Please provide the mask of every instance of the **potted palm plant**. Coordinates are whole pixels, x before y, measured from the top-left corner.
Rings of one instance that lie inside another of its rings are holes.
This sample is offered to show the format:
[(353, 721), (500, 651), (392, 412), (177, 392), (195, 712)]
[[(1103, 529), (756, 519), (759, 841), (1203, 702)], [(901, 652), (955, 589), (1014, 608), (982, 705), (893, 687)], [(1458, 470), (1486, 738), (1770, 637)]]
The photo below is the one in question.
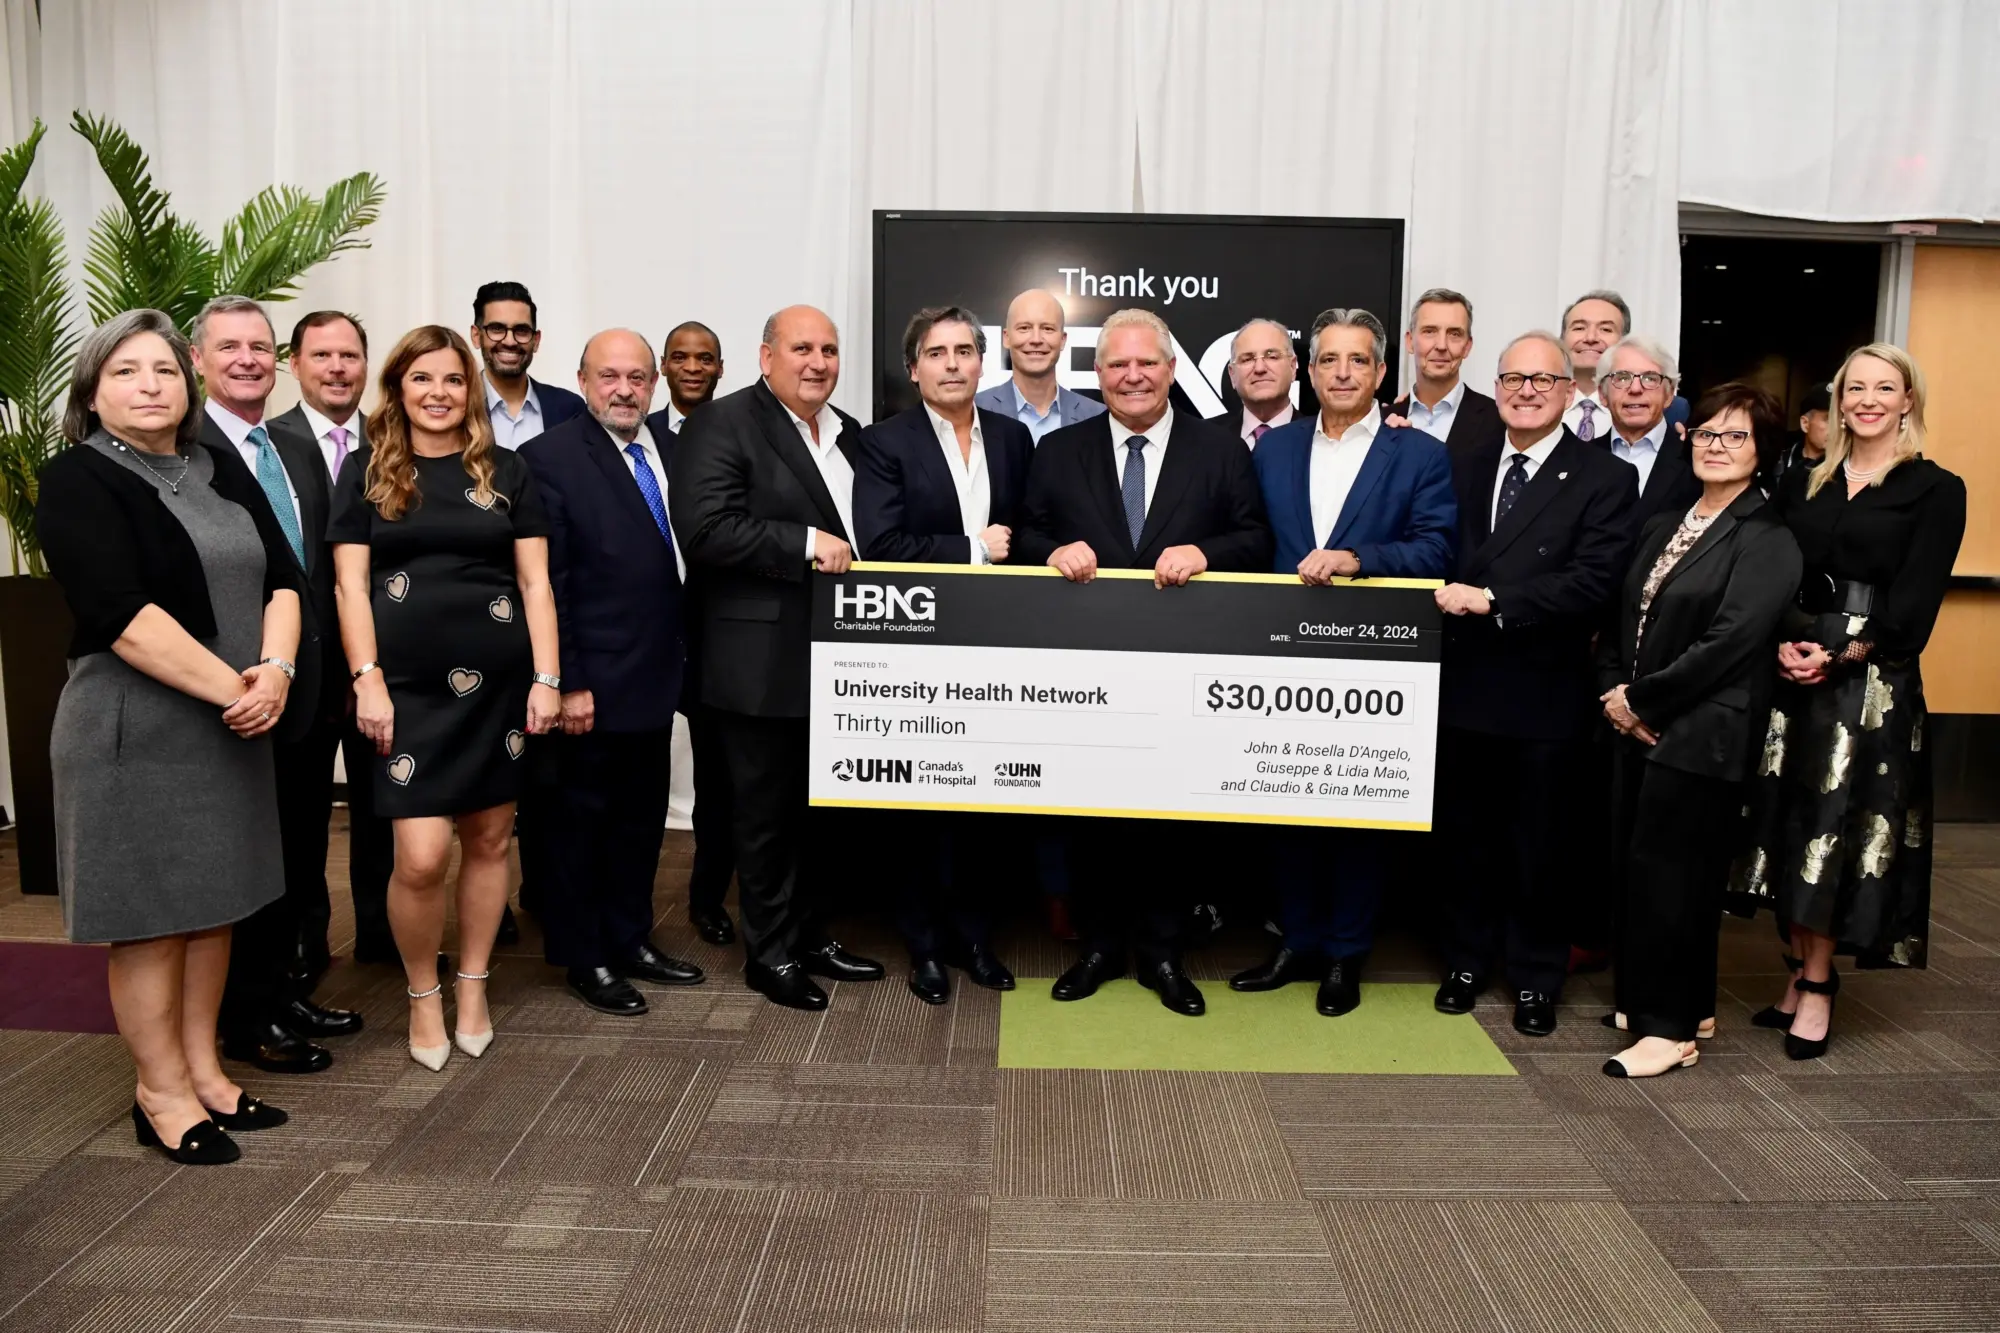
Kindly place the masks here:
[[(46, 128), (38, 119), (27, 139), (0, 152), (0, 421), (0, 517), (6, 524), (6, 573), (0, 576), (0, 660), (23, 889), (53, 893), (56, 882), (48, 744), (55, 706), (66, 675), (65, 653), (72, 625), (59, 588), (51, 582), (33, 525), (38, 473), (63, 443), (60, 417), (80, 335), (60, 219), (49, 201), (24, 197), (25, 185)], [(360, 234), (377, 219), (386, 190), (379, 179), (366, 171), (336, 182), (318, 196), (290, 185), (271, 185), (248, 201), (213, 240), (172, 212), (170, 197), (152, 182), (147, 154), (112, 121), (76, 112), (71, 127), (88, 142), (118, 199), (91, 226), (84, 254), (85, 306), (91, 326), (131, 308), (152, 307), (167, 311), (185, 332), (210, 298), (228, 292), (267, 301), (291, 299), (304, 272), (340, 253), (368, 245)]]

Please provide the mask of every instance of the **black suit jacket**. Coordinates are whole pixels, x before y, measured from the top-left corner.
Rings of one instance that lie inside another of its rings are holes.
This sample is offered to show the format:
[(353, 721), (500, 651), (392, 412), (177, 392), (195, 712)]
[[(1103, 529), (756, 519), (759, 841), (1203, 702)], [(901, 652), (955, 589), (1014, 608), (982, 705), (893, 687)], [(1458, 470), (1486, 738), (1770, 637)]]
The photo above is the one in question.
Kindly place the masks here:
[[(1445, 444), (1453, 454), (1475, 450), (1504, 435), (1504, 428), (1494, 399), (1467, 386), (1447, 433)], [(1407, 419), (1411, 395), (1405, 394), (1394, 402), (1385, 412)]]
[[(685, 643), (682, 629), (681, 580), (675, 560), (616, 441), (588, 413), (570, 419), (527, 442), (519, 452), (531, 470), (550, 525), (549, 571), (558, 617), (563, 690), (592, 692), (596, 730), (627, 733), (669, 729), (681, 696)], [(676, 436), (652, 433), (664, 466), (671, 467)]]
[(1598, 651), (1600, 691), (1625, 683), (1627, 705), (1660, 738), (1645, 757), (1674, 769), (1734, 782), (1746, 776), (1753, 745), (1760, 741), (1775, 680), (1774, 663), (1779, 624), (1799, 585), (1804, 561), (1790, 531), (1753, 484), (1718, 516), (1666, 575), (1644, 615), (1645, 633), (1639, 636), (1641, 595), (1654, 563), (1678, 527), (1684, 510), (1659, 515), (1646, 525), (1623, 585), (1616, 629), (1601, 636)]
[[(870, 560), (922, 563), (972, 563), (971, 538), (964, 534), (956, 487), (925, 408), (921, 405), (861, 431), (853, 500), (857, 556)], [(985, 467), (990, 492), (989, 523), (1019, 528), (1029, 468), (1035, 452), (1032, 436), (1019, 421), (979, 408)]]
[[(1647, 479), (1628, 520), (1634, 541), (1655, 516), (1671, 513), (1677, 521), (1702, 494), (1703, 486), (1693, 471), (1690, 447), (1678, 431), (1669, 423)], [(1607, 435), (1599, 442), (1608, 453), (1611, 439)]]
[[(716, 400), (688, 420), (674, 450), (669, 497), (670, 516), (698, 588), (696, 638), (703, 703), (718, 709), (761, 717), (804, 718), (809, 710), (811, 590), (805, 532), (812, 527), (851, 540), (818, 467), (784, 408), (762, 380)], [(852, 465), (858, 452), (859, 422), (835, 408), (840, 430), (837, 445)]]
[(1124, 515), (1118, 466), (1113, 454), (1110, 413), (1049, 433), (1036, 449), (1030, 471), (1023, 524), (1014, 537), (1014, 563), (1044, 564), (1056, 548), (1080, 540), (1090, 545), (1101, 567), (1152, 568), (1166, 548), (1191, 544), (1201, 548), (1213, 572), (1268, 572), (1273, 542), (1249, 449), (1227, 442), (1201, 420), (1176, 411), (1139, 543), (1133, 544)]
[(1547, 740), (1572, 739), (1585, 733), (1597, 708), (1590, 642), (1626, 564), (1631, 545), (1628, 514), (1636, 499), (1636, 473), (1629, 465), (1567, 431), (1496, 530), (1492, 525), (1494, 491), (1506, 436), (1451, 458), (1461, 526), (1456, 582), (1493, 590), (1494, 614), (1446, 616), (1440, 716), (1443, 724), (1495, 735)]

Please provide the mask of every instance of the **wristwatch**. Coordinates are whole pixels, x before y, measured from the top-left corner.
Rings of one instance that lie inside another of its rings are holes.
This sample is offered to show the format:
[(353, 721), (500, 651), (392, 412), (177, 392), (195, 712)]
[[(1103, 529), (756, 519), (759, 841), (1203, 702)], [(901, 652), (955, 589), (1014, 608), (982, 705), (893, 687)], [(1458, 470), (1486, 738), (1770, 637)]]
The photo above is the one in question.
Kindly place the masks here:
[(295, 678), (296, 668), (292, 662), (276, 657), (270, 657), (261, 660), (258, 665), (271, 665), (276, 667), (290, 680)]
[(534, 683), (544, 685), (554, 689), (560, 690), (561, 680), (560, 676), (539, 672), (535, 672), (532, 677)]

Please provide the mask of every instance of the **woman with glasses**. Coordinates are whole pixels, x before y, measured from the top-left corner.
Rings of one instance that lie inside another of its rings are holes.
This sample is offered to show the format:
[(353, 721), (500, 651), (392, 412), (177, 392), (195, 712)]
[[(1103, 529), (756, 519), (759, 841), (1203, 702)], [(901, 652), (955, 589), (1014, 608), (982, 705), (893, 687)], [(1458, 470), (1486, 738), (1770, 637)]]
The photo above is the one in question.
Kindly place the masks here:
[(1906, 350), (1877, 342), (1851, 353), (1833, 382), (1834, 417), (1822, 460), (1788, 472), (1772, 503), (1796, 536), (1806, 572), (1776, 655), (1782, 680), (1758, 763), (1760, 831), (1735, 884), (1753, 902), (1774, 902), (1792, 979), (1778, 1003), (1752, 1017), (1755, 1024), (1786, 1031), (1785, 1053), (1796, 1060), (1816, 1058), (1827, 1049), (1838, 979), (1831, 960), (1838, 951), (1870, 963), (1907, 965), (1921, 961), (1927, 935), (1931, 865), (1932, 786), (1919, 658), (1941, 607), (1967, 519), (1963, 480), (1923, 457), (1925, 388), (1920, 370)]
[(1710, 391), (1697, 406), (1688, 442), (1701, 495), (1685, 512), (1656, 515), (1645, 527), (1624, 583), (1616, 631), (1599, 636), (1603, 713), (1620, 735), (1614, 779), (1615, 835), (1623, 869), (1616, 983), (1617, 1011), (1608, 1021), (1639, 1039), (1602, 1068), (1613, 1077), (1649, 1077), (1697, 1062), (1696, 1038), (1712, 1036), (1716, 997), (1718, 929), (1755, 734), (1772, 689), (1770, 658), (1781, 617), (1798, 587), (1802, 562), (1796, 542), (1752, 480), (1784, 444), (1781, 407), (1767, 392), (1733, 382)]

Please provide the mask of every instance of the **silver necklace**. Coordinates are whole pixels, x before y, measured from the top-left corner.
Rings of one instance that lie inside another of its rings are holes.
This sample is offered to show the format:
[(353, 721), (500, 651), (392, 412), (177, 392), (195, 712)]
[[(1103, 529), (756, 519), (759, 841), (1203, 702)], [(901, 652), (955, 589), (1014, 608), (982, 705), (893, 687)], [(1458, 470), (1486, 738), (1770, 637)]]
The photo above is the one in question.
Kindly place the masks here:
[(152, 465), (147, 459), (145, 452), (133, 448), (120, 441), (114, 441), (118, 448), (130, 455), (162, 484), (168, 487), (171, 494), (177, 496), (180, 486), (186, 479), (191, 468), (191, 459), (175, 450), (174, 456), (180, 461), (181, 467), (178, 474), (170, 476)]

